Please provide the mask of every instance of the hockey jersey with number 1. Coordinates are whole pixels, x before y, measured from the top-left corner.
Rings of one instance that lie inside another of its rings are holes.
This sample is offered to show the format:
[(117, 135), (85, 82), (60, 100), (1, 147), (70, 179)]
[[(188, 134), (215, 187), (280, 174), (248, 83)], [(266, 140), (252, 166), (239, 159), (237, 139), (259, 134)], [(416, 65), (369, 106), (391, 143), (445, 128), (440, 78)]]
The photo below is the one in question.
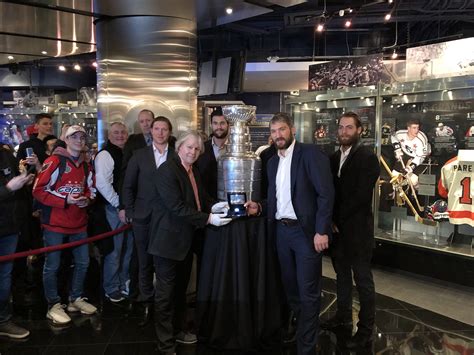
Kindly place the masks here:
[(441, 170), (441, 176), (438, 185), (438, 191), (441, 197), (448, 199), (448, 205), (449, 219), (452, 224), (467, 224), (474, 227), (474, 162), (461, 161), (456, 157), (447, 161)]

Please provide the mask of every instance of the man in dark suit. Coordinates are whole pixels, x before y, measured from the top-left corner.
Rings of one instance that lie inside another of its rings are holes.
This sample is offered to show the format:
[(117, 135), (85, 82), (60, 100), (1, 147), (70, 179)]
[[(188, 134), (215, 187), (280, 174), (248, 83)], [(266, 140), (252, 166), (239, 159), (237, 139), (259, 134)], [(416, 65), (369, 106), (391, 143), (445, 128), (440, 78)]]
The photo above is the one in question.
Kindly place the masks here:
[(217, 159), (225, 150), (225, 144), (227, 140), (229, 129), (229, 124), (224, 116), (220, 107), (217, 107), (211, 114), (211, 125), (212, 131), (211, 138), (204, 143), (204, 153), (199, 158), (196, 163), (196, 166), (202, 176), (207, 177), (203, 182), (204, 187), (207, 192), (213, 199), (217, 199), (217, 172), (218, 168), (217, 163)]
[(351, 349), (366, 346), (371, 340), (374, 327), (375, 311), (375, 292), (373, 279), (370, 266), (374, 239), (372, 208), (372, 199), (374, 186), (379, 176), (380, 170), (378, 159), (371, 148), (363, 146), (359, 139), (362, 129), (361, 121), (356, 113), (347, 112), (340, 118), (338, 128), (338, 138), (341, 148), (331, 156), (331, 164), (336, 194), (333, 218), (335, 237), (335, 243), (331, 247), (333, 251), (333, 263), (337, 276), (337, 314), (321, 326), (329, 330), (344, 326), (352, 331), (352, 271), (359, 296), (360, 306), (358, 330), (354, 337), (347, 342), (346, 346)]
[[(152, 137), (150, 131), (151, 124), (154, 118), (154, 113), (150, 110), (144, 109), (139, 112), (137, 117), (137, 121), (142, 132), (129, 135), (129, 136), (123, 150), (123, 158), (121, 166), (121, 174), (119, 182), (119, 189), (121, 192), (129, 160), (131, 159), (134, 151), (152, 145)], [(136, 248), (134, 245), (131, 259), (129, 271), (130, 275), (129, 296), (130, 304), (134, 309), (139, 296), (138, 275), (139, 272), (138, 257)], [(120, 193), (120, 208), (124, 208), (124, 202)]]
[[(299, 143), (294, 138), (295, 128), (291, 117), (285, 113), (276, 113), (270, 122), (270, 132), (278, 153), (269, 160), (267, 169), (269, 186), (266, 206), (270, 233), (276, 233), (277, 250), (281, 268), (282, 279), (289, 303), (297, 319), (296, 332), (298, 355), (315, 355), (318, 335), (322, 270), (322, 251), (328, 248), (334, 195), (334, 191), (329, 160), (316, 145)], [(255, 214), (259, 207), (255, 202), (249, 201), (247, 205), (249, 214)]]
[(190, 275), (192, 263), (192, 253), (191, 248), (195, 235), (196, 229), (205, 227), (208, 223), (219, 227), (228, 223), (232, 220), (210, 212), (214, 208), (213, 204), (214, 200), (206, 193), (198, 170), (193, 166), (203, 148), (202, 138), (197, 131), (187, 131), (176, 142), (176, 154), (164, 163), (155, 173), (152, 179), (157, 198), (153, 203), (153, 213), (148, 252), (153, 255), (156, 275), (155, 306), (155, 324), (158, 341), (158, 349), (161, 354), (175, 354), (175, 342), (190, 344), (197, 342), (196, 336), (185, 331), (186, 291)]
[(173, 149), (168, 144), (168, 140), (172, 132), (172, 124), (166, 117), (160, 116), (153, 120), (151, 127), (151, 133), (153, 140), (152, 145), (136, 150), (129, 161), (124, 180), (122, 190), (122, 198), (127, 219), (132, 221), (136, 249), (138, 260), (138, 273), (139, 295), (137, 301), (144, 304), (144, 318), (140, 324), (144, 325), (151, 319), (154, 292), (153, 281), (153, 259), (147, 252), (149, 240), (149, 227), (151, 219), (153, 198), (155, 198), (153, 180), (154, 174), (160, 165), (166, 161), (173, 153)]

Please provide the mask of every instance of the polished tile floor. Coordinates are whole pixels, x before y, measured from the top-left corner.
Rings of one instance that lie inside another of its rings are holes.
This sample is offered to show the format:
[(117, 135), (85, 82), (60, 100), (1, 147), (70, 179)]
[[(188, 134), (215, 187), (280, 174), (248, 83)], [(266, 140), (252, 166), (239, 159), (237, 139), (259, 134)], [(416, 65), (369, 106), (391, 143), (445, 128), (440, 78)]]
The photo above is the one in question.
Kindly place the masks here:
[[(45, 305), (15, 306), (15, 321), (32, 331), (30, 337), (23, 341), (12, 341), (0, 338), (0, 354), (19, 354), (23, 355), (50, 354), (85, 354), (89, 355), (102, 354), (124, 355), (137, 354), (156, 354), (156, 349), (154, 329), (152, 325), (142, 328), (137, 327), (137, 318), (127, 317), (125, 305), (119, 306), (106, 303), (100, 308), (100, 314), (93, 316), (74, 316), (71, 326), (61, 328), (53, 326), (45, 317)], [(353, 352), (359, 354), (474, 354), (474, 327), (392, 298), (377, 294), (376, 334), (375, 339), (371, 347)], [(341, 346), (348, 335), (321, 332), (319, 342), (319, 354), (351, 354)], [(329, 278), (324, 278), (323, 286), (324, 290), (321, 319), (326, 319), (335, 313), (335, 281)], [(178, 354), (188, 355), (201, 354), (249, 354), (253, 352), (235, 351), (222, 353), (199, 345), (178, 348)], [(266, 354), (297, 354), (294, 345), (268, 351)], [(355, 299), (353, 308), (355, 318), (359, 304)], [(465, 312), (474, 312), (471, 308)], [(97, 299), (91, 301), (97, 304)]]

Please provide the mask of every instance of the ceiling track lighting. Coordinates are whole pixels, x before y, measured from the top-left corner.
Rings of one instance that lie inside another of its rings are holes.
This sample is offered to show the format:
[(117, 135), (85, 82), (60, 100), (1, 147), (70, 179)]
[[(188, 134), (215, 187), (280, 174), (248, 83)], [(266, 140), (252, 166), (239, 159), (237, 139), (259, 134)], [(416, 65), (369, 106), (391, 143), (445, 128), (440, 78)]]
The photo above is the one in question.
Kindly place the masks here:
[(61, 71), (65, 72), (66, 71), (66, 67), (63, 65), (59, 65), (58, 68), (59, 71)]
[(395, 49), (394, 50), (391, 56), (392, 59), (397, 59), (398, 55)]
[(77, 71), (80, 71), (81, 70), (81, 66), (78, 64), (74, 64), (73, 69)]
[(384, 18), (386, 20), (384, 21), (389, 21), (391, 18), (391, 13), (387, 13)]

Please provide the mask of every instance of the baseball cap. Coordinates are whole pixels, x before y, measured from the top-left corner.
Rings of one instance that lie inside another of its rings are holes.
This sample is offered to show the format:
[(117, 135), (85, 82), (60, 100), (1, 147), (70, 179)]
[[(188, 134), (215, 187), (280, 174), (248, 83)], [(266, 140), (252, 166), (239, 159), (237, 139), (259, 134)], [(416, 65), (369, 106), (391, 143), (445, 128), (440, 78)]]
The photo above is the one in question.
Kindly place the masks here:
[(67, 130), (65, 136), (66, 138), (72, 135), (77, 132), (81, 132), (85, 134), (86, 134), (86, 132), (84, 128), (78, 125), (71, 125)]

